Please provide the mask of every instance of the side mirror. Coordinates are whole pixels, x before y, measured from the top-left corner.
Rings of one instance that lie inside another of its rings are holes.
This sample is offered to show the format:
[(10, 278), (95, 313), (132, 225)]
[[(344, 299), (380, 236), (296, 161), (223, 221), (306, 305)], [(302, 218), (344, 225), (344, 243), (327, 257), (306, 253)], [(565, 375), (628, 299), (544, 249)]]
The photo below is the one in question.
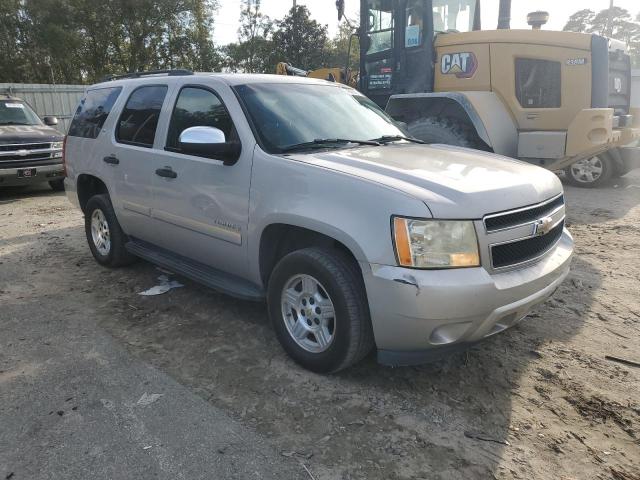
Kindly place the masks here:
[(233, 165), (239, 158), (241, 151), (241, 144), (238, 142), (227, 142), (224, 132), (217, 128), (205, 126), (196, 126), (185, 129), (179, 136), (179, 146), (180, 152), (219, 160), (223, 160), (224, 165)]
[(45, 116), (43, 119), (45, 125), (50, 126), (54, 126), (59, 124), (58, 120), (56, 116)]

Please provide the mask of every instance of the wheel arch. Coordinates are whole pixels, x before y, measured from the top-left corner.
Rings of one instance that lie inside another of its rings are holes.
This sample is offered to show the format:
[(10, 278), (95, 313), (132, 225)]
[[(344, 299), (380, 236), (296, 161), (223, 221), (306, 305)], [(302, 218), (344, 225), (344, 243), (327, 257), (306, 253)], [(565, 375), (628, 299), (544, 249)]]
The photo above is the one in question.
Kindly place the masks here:
[(512, 116), (498, 96), (492, 92), (469, 92), (442, 92), (403, 94), (394, 95), (389, 98), (385, 111), (395, 119), (408, 123), (418, 119), (430, 116), (439, 117), (450, 117), (459, 121), (464, 122), (474, 129), (479, 138), (492, 150), (496, 153), (513, 157), (517, 156), (518, 131)]
[(360, 271), (359, 260), (364, 258), (364, 254), (353, 239), (343, 234), (336, 234), (333, 227), (319, 224), (310, 225), (306, 221), (304, 226), (290, 219), (286, 221), (275, 221), (266, 225), (261, 231), (258, 249), (258, 255), (259, 277), (263, 285), (267, 285), (271, 272), (280, 259), (293, 251), (314, 246), (319, 247), (334, 248), (345, 253), (355, 261)]
[(95, 175), (89, 174), (81, 174), (77, 176), (76, 183), (76, 190), (80, 207), (83, 213), (85, 212), (86, 204), (91, 197), (97, 194), (105, 194), (109, 195), (109, 192), (105, 182)]

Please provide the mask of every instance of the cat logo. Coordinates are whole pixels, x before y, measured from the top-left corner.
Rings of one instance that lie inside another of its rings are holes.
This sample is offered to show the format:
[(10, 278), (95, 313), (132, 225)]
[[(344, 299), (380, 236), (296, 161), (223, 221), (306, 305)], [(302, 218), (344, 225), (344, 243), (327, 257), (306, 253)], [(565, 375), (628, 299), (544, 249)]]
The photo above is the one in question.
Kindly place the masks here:
[(475, 54), (471, 52), (458, 52), (460, 53), (443, 54), (440, 62), (442, 74), (453, 74), (458, 78), (469, 78), (473, 76), (477, 68), (478, 64)]

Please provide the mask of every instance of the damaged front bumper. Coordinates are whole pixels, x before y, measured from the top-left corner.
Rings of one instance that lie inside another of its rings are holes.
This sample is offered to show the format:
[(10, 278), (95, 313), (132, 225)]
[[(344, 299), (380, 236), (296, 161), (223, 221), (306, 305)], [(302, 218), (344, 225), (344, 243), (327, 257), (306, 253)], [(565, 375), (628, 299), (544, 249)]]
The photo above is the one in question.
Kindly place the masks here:
[(573, 248), (573, 240), (566, 228), (557, 245), (539, 261), (524, 268), (492, 274), (482, 267), (445, 270), (421, 270), (361, 263), (370, 309), (379, 363), (396, 366), (420, 364), (469, 346), (517, 324), (537, 305), (551, 296), (567, 276)]

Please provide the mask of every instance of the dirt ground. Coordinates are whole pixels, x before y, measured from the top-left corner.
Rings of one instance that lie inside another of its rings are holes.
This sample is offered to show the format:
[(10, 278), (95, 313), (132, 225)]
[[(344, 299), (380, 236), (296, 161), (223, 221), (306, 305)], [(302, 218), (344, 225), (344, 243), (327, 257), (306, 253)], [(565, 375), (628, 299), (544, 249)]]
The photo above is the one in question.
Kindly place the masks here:
[[(162, 372), (263, 438), (279, 455), (302, 462), (309, 479), (593, 479), (640, 480), (640, 369), (604, 359), (606, 354), (640, 362), (640, 170), (601, 190), (566, 189), (569, 227), (577, 244), (571, 273), (556, 295), (519, 325), (465, 352), (422, 367), (393, 369), (377, 365), (373, 356), (351, 369), (329, 377), (305, 372), (286, 357), (275, 338), (264, 305), (235, 300), (176, 276), (186, 286), (159, 296), (144, 297), (137, 294), (157, 283), (158, 269), (143, 261), (122, 270), (107, 270), (94, 263), (85, 241), (81, 213), (71, 207), (63, 195), (43, 188), (0, 190), (0, 302), (37, 302), (45, 308), (48, 300), (55, 298), (58, 311), (79, 312), (91, 305), (92, 322), (126, 348), (130, 354)], [(20, 362), (20, 354), (0, 355), (0, 374)]]

